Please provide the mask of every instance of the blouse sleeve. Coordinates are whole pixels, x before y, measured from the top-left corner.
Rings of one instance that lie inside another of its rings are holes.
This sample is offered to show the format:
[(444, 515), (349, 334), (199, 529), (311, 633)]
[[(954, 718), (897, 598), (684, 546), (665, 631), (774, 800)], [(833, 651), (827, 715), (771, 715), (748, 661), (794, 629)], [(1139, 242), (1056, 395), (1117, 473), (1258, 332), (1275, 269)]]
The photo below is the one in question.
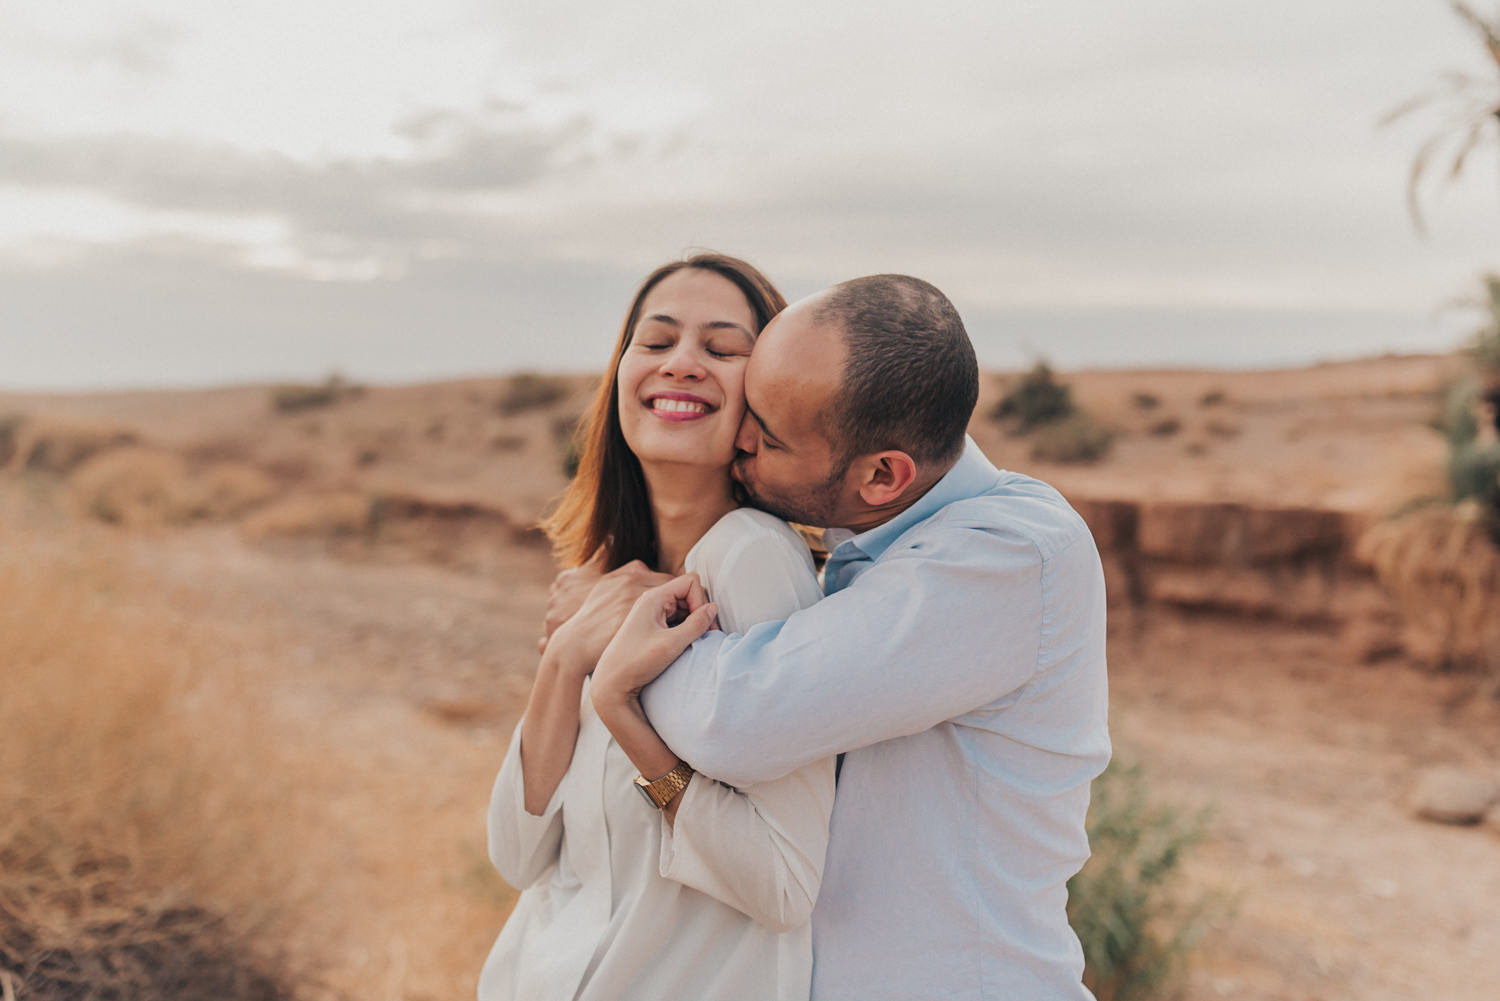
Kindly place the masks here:
[[(834, 761), (828, 757), (773, 781), (737, 789), (696, 774), (683, 794), (673, 825), (662, 824), (659, 873), (711, 896), (739, 910), (773, 931), (789, 931), (809, 920), (821, 884), (834, 793)], [(703, 573), (720, 611), (720, 626), (739, 632), (760, 622), (780, 620), (822, 596), (805, 547), (788, 527), (779, 524), (775, 532), (748, 532), (722, 551), (707, 553)]]
[(492, 790), (487, 821), (489, 854), (492, 862), (503, 879), (515, 889), (524, 889), (535, 883), (559, 859), (563, 830), (562, 792), (565, 782), (561, 782), (540, 816), (529, 813), (524, 806), (524, 788), (520, 756), (521, 727), (518, 723)]

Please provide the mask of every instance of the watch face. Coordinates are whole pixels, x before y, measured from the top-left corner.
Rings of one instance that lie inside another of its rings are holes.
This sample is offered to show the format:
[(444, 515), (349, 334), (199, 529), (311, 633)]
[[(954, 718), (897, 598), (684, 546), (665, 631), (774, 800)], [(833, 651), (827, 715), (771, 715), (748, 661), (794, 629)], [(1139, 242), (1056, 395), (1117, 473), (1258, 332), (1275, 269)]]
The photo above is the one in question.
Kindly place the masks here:
[(650, 783), (641, 777), (637, 777), (634, 781), (635, 786), (645, 800), (655, 808), (660, 809), (662, 805), (652, 794), (650, 787)]

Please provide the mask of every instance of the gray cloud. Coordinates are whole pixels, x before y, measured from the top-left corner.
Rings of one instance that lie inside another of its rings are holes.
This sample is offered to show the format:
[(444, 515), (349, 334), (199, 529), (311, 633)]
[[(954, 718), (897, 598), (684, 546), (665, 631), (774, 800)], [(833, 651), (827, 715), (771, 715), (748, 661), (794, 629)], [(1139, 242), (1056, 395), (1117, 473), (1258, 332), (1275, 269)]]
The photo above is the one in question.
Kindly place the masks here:
[(435, 238), (480, 244), (493, 238), (498, 221), (459, 203), (469, 197), (517, 191), (540, 179), (559, 176), (587, 161), (596, 130), (589, 120), (579, 116), (554, 127), (532, 124), (518, 107), (494, 102), (477, 115), (438, 110), (402, 120), (396, 131), (412, 145), (410, 156), (306, 162), (281, 154), (127, 133), (44, 138), (14, 134), (0, 136), (0, 183), (33, 189), (74, 190), (102, 194), (144, 209), (185, 211), (234, 217), (271, 216), (288, 222), (296, 239), (327, 244), (329, 240), (394, 245)]

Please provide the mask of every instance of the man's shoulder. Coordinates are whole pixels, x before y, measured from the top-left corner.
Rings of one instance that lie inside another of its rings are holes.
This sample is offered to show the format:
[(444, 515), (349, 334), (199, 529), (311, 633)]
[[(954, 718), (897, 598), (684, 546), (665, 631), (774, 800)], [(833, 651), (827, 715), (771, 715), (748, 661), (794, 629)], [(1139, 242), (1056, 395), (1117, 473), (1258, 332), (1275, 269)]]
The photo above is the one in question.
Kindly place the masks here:
[(949, 539), (960, 545), (980, 534), (1030, 545), (1044, 561), (1085, 538), (1092, 539), (1086, 523), (1056, 489), (1041, 480), (1015, 472), (1001, 471), (994, 484), (982, 492), (950, 501), (907, 532), (902, 541), (919, 543), (924, 540)]

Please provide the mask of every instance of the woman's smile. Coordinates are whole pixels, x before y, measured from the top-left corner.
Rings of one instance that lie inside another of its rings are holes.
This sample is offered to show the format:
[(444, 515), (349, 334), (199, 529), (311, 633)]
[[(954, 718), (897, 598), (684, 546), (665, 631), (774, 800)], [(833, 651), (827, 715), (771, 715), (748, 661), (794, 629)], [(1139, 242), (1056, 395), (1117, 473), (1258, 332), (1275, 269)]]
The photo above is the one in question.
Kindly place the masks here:
[(719, 409), (700, 397), (685, 392), (664, 392), (653, 394), (647, 398), (647, 407), (659, 418), (669, 421), (691, 421), (705, 416)]

